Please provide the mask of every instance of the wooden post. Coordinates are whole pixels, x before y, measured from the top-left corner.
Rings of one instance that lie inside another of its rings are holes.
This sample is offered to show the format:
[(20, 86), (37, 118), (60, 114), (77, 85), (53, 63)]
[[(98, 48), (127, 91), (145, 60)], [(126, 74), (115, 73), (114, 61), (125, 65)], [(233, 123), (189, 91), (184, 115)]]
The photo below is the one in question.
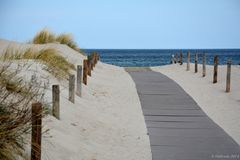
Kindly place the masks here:
[(69, 102), (70, 100), (73, 104), (75, 100), (75, 76), (76, 75), (72, 74), (70, 75), (69, 76)]
[(53, 116), (57, 118), (58, 119), (60, 119), (60, 90), (59, 85), (53, 85), (52, 88), (52, 105), (53, 103), (52, 110)]
[(231, 60), (228, 60), (227, 65), (227, 71), (226, 84), (226, 92), (230, 92), (230, 88), (231, 76)]
[(198, 71), (198, 55), (199, 54), (195, 53), (195, 73), (199, 72)]
[(41, 160), (41, 138), (42, 120), (42, 104), (40, 103), (33, 103), (32, 106), (32, 126), (31, 149), (31, 160)]
[(180, 65), (184, 64), (183, 63), (183, 55), (181, 50), (180, 55)]
[(89, 55), (87, 56), (88, 60), (88, 75), (91, 76), (91, 56)]
[(217, 76), (218, 72), (217, 74), (218, 70), (218, 56), (216, 56), (218, 55), (214, 56), (214, 70), (213, 79), (213, 83), (217, 83)]
[(187, 56), (187, 71), (191, 70), (190, 69), (190, 51), (188, 51)]
[(86, 86), (87, 85), (87, 81), (88, 69), (88, 60), (83, 60), (83, 82)]
[(203, 53), (202, 60), (202, 68), (203, 66), (202, 70), (203, 68), (202, 76), (205, 77), (206, 75), (206, 57), (205, 53)]
[(77, 67), (77, 89), (76, 93), (80, 98), (82, 95), (81, 91), (82, 87), (81, 85), (82, 77), (82, 67), (83, 66), (79, 65)]

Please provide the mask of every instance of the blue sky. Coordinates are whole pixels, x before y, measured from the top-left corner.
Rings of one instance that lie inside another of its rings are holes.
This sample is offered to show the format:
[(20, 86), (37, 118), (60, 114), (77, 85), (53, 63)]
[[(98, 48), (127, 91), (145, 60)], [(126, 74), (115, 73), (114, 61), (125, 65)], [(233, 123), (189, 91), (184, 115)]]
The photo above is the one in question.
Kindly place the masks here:
[(31, 40), (35, 33), (45, 27), (56, 33), (68, 32), (72, 33), (75, 39), (81, 48), (117, 48), (115, 49), (130, 48), (162, 49), (181, 48), (240, 48), (240, 0), (67, 0), (43, 0), (39, 1), (27, 0), (0, 0), (0, 38), (24, 42)]

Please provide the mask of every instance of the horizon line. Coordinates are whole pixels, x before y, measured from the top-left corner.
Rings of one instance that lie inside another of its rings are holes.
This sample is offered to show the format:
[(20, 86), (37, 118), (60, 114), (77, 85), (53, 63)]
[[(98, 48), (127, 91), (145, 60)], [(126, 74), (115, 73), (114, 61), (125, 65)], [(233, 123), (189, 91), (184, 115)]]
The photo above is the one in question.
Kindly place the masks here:
[(151, 48), (153, 49), (149, 48), (80, 48), (83, 50), (240, 50), (240, 48), (158, 48), (160, 49), (156, 48)]

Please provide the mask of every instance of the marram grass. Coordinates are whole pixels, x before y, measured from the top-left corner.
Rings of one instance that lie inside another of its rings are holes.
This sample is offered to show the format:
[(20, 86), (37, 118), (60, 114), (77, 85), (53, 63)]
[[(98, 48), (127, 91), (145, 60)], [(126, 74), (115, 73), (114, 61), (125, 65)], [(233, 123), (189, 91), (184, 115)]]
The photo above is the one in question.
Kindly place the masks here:
[(60, 55), (59, 54), (57, 50), (52, 48), (47, 49), (43, 49), (39, 51), (30, 48), (24, 51), (14, 50), (12, 48), (8, 48), (2, 56), (3, 57), (0, 57), (1, 60), (16, 60), (25, 59), (30, 60), (30, 59), (34, 60), (39, 61), (46, 65), (46, 68), (44, 68), (56, 77), (60, 79), (65, 78), (69, 75), (70, 71), (71, 70), (75, 70), (75, 66), (71, 63), (66, 60), (66, 58)]
[(24, 82), (21, 77), (17, 76), (19, 72), (14, 71), (10, 71), (10, 69), (2, 64), (0, 67), (0, 94), (1, 92), (0, 99), (0, 160), (13, 160), (18, 159), (15, 157), (21, 157), (21, 159), (29, 159), (25, 152), (24, 148), (26, 143), (30, 143), (26, 136), (30, 134), (32, 125), (31, 124), (31, 103), (34, 101), (41, 101), (41, 98), (45, 91), (39, 88), (41, 84), (34, 80), (28, 83)]
[(57, 43), (64, 44), (68, 46), (78, 52), (84, 55), (83, 51), (79, 48), (77, 44), (74, 40), (71, 34), (65, 33), (58, 35), (53, 34), (53, 33), (46, 29), (41, 30), (43, 31), (38, 32), (35, 36), (32, 41), (35, 44), (40, 44), (53, 43)]
[(77, 44), (75, 43), (71, 34), (61, 34), (56, 37), (56, 41), (60, 43), (61, 44), (65, 44), (71, 48), (75, 50), (78, 49)]
[(37, 33), (33, 39), (33, 43), (36, 44), (42, 44), (51, 43), (55, 42), (55, 35), (46, 29), (43, 29), (43, 30), (38, 33)]

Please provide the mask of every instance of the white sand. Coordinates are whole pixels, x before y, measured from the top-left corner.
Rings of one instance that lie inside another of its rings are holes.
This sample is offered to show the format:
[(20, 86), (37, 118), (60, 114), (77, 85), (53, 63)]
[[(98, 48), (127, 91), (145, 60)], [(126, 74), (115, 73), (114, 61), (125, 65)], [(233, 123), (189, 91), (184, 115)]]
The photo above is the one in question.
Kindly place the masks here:
[[(44, 129), (51, 129), (48, 133), (43, 136), (42, 155), (42, 160), (50, 160), (54, 159), (59, 160), (131, 160), (151, 160), (151, 155), (150, 144), (140, 103), (136, 90), (135, 85), (130, 76), (125, 72), (123, 68), (117, 67), (99, 62), (92, 73), (92, 77), (88, 78), (88, 86), (83, 85), (82, 90), (83, 94), (82, 98), (75, 96), (75, 105), (68, 101), (68, 81), (62, 81), (60, 82), (43, 69), (43, 65), (34, 63), (28, 70), (23, 68), (22, 74), (27, 80), (33, 73), (44, 80), (49, 79), (50, 86), (46, 94), (47, 101), (51, 103), (51, 84), (60, 84), (61, 93), (60, 102), (61, 107), (60, 112), (60, 121), (50, 115), (44, 118)], [(49, 48), (53, 47), (58, 49), (64, 57), (68, 58), (74, 65), (82, 64), (83, 56), (64, 45), (56, 44), (48, 45), (30, 45), (32, 46), (42, 48)], [(29, 45), (21, 44), (0, 40), (0, 52), (10, 44), (18, 48), (27, 48)], [(31, 64), (34, 61), (27, 61)]]
[(194, 99), (207, 115), (221, 127), (240, 145), (240, 82), (240, 66), (232, 66), (231, 79), (231, 89), (230, 93), (225, 93), (226, 81), (226, 66), (219, 66), (218, 74), (218, 83), (214, 84), (212, 83), (213, 75), (213, 66), (207, 66), (207, 74), (205, 78), (202, 77), (202, 65), (199, 65), (198, 67), (199, 72), (194, 74), (194, 64), (191, 64), (190, 71), (186, 71), (186, 63), (181, 66), (178, 64), (174, 64), (170, 65), (158, 67), (152, 67), (152, 70), (163, 73), (164, 74), (175, 81)]

